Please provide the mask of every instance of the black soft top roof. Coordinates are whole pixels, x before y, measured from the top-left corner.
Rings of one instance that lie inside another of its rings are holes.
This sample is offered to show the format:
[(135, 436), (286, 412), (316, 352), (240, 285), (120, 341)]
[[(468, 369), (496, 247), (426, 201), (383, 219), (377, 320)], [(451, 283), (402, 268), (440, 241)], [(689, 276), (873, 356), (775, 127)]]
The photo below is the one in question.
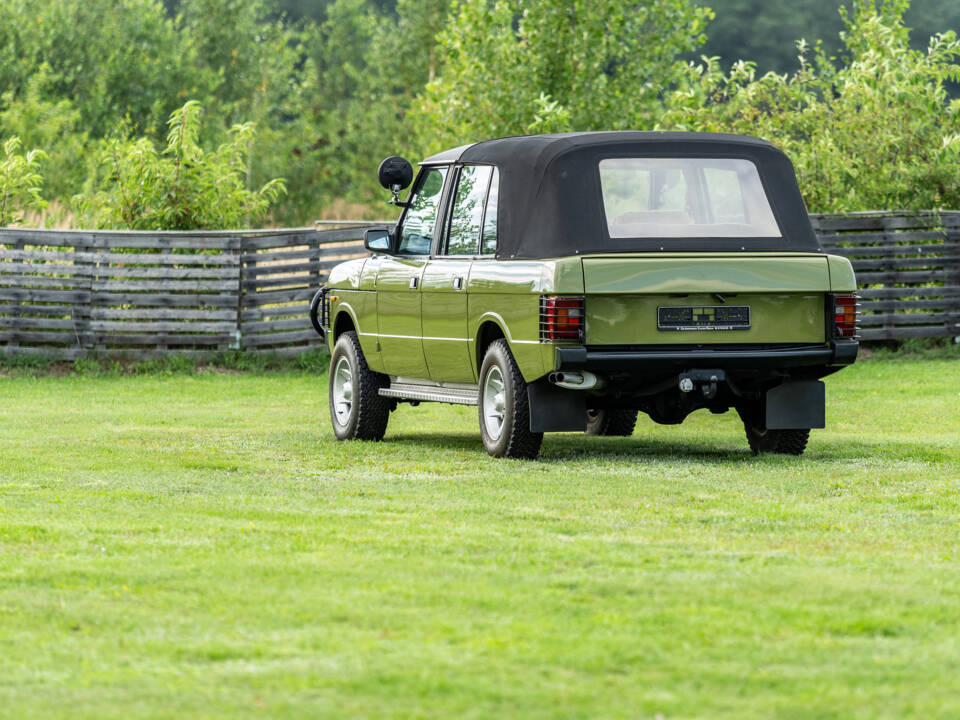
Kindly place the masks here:
[[(599, 252), (674, 251), (821, 251), (804, 206), (792, 164), (785, 154), (768, 142), (747, 136), (709, 133), (619, 131), (523, 136), (495, 139), (449, 150), (424, 160), (421, 165), (449, 164), (458, 162), (496, 165), (500, 172), (500, 192), (497, 258), (542, 258)], [(783, 238), (662, 238), (610, 239), (603, 208), (598, 167), (600, 159), (615, 157), (656, 157), (741, 158), (755, 162)]]

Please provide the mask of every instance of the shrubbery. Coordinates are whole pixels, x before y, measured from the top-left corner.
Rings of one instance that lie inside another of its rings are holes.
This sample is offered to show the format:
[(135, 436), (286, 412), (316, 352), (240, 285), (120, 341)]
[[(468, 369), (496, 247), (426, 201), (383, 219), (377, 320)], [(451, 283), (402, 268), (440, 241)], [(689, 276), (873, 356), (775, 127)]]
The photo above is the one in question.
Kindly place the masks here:
[[(16, 0), (0, 4), (0, 139), (18, 136), (24, 147), (42, 149), (48, 222), (116, 227), (215, 227), (243, 223), (306, 224), (332, 207), (355, 216), (384, 214), (374, 169), (383, 156), (401, 152), (413, 160), (442, 148), (503, 134), (573, 130), (672, 128), (750, 133), (771, 140), (792, 156), (810, 210), (960, 208), (960, 101), (949, 99), (944, 83), (960, 80), (960, 48), (952, 32), (933, 38), (927, 53), (909, 48), (903, 18), (908, 0), (861, 0), (849, 18), (839, 60), (803, 43), (797, 72), (759, 75), (749, 60), (724, 71), (715, 58), (691, 65), (682, 60), (703, 43), (711, 13), (687, 0), (563, 0), (328, 0), (323, 22), (288, 23), (277, 13), (277, 0), (166, 0), (172, 15), (159, 0)], [(33, 193), (10, 195), (6, 220), (37, 222), (40, 182), (32, 182)], [(191, 127), (171, 146), (166, 119), (179, 107)], [(39, 180), (36, 153), (29, 171)]]
[(284, 180), (274, 179), (255, 191), (246, 189), (247, 156), (254, 137), (254, 126), (248, 123), (231, 128), (229, 141), (210, 151), (204, 151), (199, 142), (201, 110), (198, 103), (191, 101), (170, 115), (166, 148), (159, 152), (152, 139), (127, 137), (105, 141), (98, 155), (99, 167), (89, 180), (85, 193), (76, 199), (76, 206), (86, 227), (144, 230), (181, 230), (249, 227), (256, 224), (285, 190)]
[(847, 28), (842, 36), (845, 52), (839, 62), (825, 56), (818, 46), (811, 50), (801, 43), (800, 69), (792, 75), (767, 74), (757, 79), (754, 65), (740, 61), (725, 75), (713, 59), (689, 68), (689, 75), (682, 88), (668, 96), (666, 112), (659, 122), (662, 128), (745, 133), (771, 140), (789, 155), (797, 167), (800, 184), (809, 208), (820, 212), (880, 209), (960, 208), (960, 100), (949, 101), (944, 85), (946, 80), (960, 80), (960, 43), (952, 32), (931, 38), (927, 53), (910, 49), (902, 18), (908, 0), (885, 0), (879, 8), (869, 2), (860, 3), (851, 17), (845, 17)]

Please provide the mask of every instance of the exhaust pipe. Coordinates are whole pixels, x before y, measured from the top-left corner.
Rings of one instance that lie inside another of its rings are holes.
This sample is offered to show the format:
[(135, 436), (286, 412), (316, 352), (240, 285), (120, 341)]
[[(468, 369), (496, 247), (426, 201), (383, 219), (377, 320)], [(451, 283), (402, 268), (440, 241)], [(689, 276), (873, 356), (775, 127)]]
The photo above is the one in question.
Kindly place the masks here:
[(553, 384), (566, 389), (577, 390), (585, 390), (598, 389), (605, 386), (605, 381), (601, 378), (590, 372), (554, 372), (548, 375), (548, 381)]

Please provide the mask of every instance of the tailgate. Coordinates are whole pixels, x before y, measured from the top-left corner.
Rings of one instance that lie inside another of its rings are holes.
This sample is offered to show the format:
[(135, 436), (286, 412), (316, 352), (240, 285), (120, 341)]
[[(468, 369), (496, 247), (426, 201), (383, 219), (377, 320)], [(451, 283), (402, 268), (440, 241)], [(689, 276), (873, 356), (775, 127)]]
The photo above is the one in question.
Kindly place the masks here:
[(587, 345), (616, 345), (770, 343), (821, 343), (825, 341), (824, 297), (831, 287), (827, 258), (820, 255), (745, 254), (734, 256), (608, 256), (583, 258)]

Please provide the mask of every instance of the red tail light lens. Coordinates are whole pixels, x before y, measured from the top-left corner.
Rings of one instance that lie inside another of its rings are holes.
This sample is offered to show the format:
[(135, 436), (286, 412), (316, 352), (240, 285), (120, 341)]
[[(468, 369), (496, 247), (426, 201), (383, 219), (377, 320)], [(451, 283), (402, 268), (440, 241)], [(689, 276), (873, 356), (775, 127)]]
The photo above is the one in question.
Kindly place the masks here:
[(855, 338), (858, 334), (858, 296), (854, 294), (836, 294), (832, 296), (833, 310), (832, 314), (833, 320), (833, 334), (835, 338)]
[(541, 341), (569, 341), (582, 342), (584, 338), (584, 297), (566, 297), (542, 296), (540, 304), (540, 335)]

